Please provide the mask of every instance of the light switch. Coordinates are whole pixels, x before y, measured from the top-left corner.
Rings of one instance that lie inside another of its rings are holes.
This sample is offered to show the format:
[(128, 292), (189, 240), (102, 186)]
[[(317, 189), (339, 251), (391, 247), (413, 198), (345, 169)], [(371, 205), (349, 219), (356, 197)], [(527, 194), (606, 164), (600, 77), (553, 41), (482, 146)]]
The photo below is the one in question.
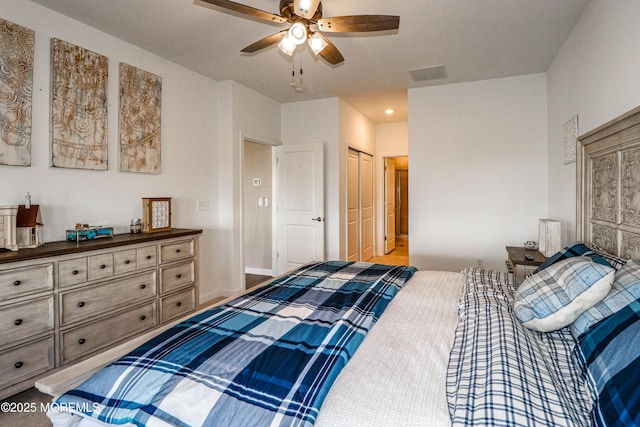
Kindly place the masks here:
[(209, 200), (198, 200), (196, 206), (196, 210), (199, 212), (209, 211), (210, 207), (210, 205)]

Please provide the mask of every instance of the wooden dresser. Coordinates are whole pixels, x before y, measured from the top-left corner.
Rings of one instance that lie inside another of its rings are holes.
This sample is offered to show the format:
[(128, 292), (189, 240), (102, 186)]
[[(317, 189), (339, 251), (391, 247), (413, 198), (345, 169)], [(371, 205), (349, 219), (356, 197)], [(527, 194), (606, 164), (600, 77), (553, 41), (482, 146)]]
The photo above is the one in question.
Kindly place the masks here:
[(32, 249), (22, 249), (16, 252), (0, 251), (0, 400), (33, 386), (35, 380), (54, 369), (79, 361), (162, 324), (194, 311), (198, 305), (198, 241), (201, 230), (174, 229), (170, 231), (145, 234), (121, 234), (114, 237), (81, 242), (54, 242)]

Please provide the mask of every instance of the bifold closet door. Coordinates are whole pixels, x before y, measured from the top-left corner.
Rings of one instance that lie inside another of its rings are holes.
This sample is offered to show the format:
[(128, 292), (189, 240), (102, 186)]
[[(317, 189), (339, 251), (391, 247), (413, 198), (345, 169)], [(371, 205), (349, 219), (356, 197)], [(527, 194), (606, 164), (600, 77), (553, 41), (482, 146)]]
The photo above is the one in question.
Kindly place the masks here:
[(361, 261), (369, 261), (373, 256), (373, 232), (374, 228), (373, 215), (374, 208), (373, 203), (373, 156), (365, 153), (360, 153), (360, 231)]
[(349, 149), (347, 161), (347, 257), (348, 261), (359, 261), (360, 252), (359, 235), (359, 152)]
[(347, 163), (347, 260), (352, 261), (367, 261), (373, 257), (374, 224), (373, 219), (373, 156), (349, 148)]

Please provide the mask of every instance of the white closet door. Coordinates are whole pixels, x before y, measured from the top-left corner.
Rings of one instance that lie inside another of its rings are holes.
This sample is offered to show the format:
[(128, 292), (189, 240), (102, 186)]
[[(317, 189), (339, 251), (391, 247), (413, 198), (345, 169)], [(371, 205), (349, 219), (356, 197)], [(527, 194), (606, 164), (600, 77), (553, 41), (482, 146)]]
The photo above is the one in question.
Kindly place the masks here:
[(374, 222), (373, 219), (374, 206), (373, 175), (373, 156), (365, 153), (360, 153), (360, 165), (359, 169), (360, 173), (360, 228), (361, 226), (360, 239), (361, 252), (360, 261), (367, 261), (373, 258)]
[(347, 261), (359, 261), (360, 254), (359, 229), (359, 153), (349, 148), (347, 160)]
[(389, 253), (395, 249), (395, 237), (396, 233), (395, 228), (396, 218), (395, 220), (396, 209), (395, 198), (396, 200), (395, 165), (395, 160), (385, 158), (385, 216), (386, 220), (385, 233), (385, 254)]

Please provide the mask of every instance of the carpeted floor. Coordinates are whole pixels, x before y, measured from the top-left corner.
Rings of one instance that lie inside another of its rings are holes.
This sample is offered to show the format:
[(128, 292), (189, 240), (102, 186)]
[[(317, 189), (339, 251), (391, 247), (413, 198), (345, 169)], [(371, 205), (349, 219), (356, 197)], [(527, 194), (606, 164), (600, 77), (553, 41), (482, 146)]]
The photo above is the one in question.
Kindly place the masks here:
[(46, 415), (46, 411), (49, 407), (51, 400), (51, 396), (41, 393), (36, 388), (32, 388), (2, 401), (0, 405), (0, 426), (5, 427), (47, 427), (52, 425)]

